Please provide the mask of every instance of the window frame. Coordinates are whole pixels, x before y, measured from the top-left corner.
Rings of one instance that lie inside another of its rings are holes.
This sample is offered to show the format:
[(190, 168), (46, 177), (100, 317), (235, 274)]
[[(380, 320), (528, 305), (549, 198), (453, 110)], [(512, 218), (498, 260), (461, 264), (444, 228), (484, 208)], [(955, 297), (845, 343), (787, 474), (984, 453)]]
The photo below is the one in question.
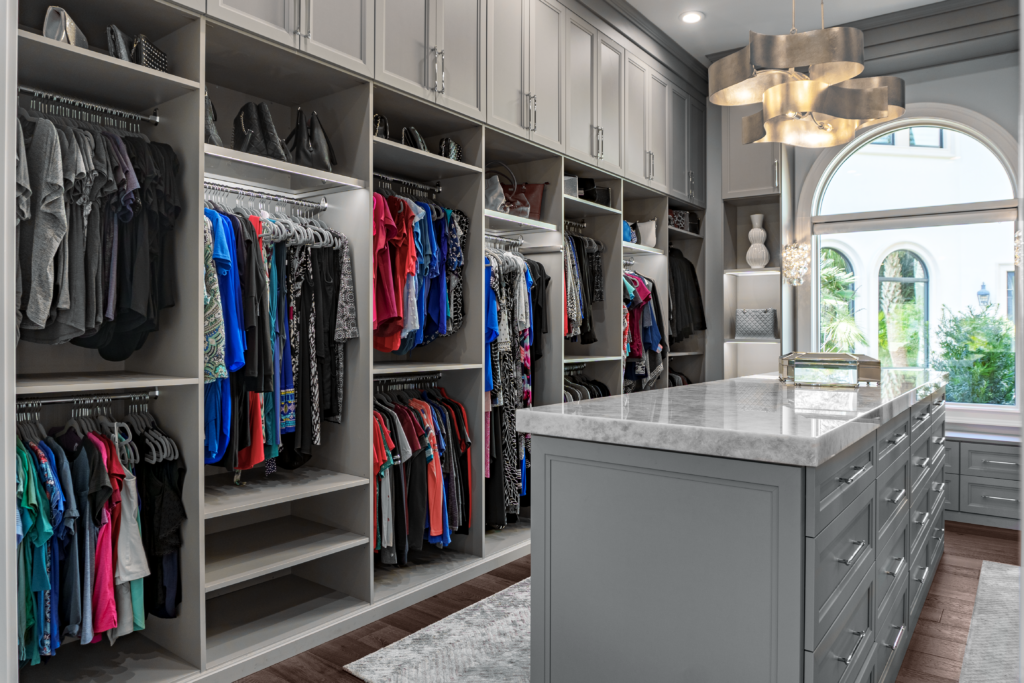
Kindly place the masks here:
[[(930, 332), (929, 328), (930, 316), (930, 273), (925, 259), (915, 251), (902, 247), (898, 247), (886, 253), (882, 260), (883, 266), (885, 260), (894, 253), (903, 252), (910, 254), (920, 265), (925, 274), (923, 278), (889, 277), (883, 276), (880, 272), (876, 275), (875, 284), (877, 292), (881, 292), (882, 282), (891, 282), (903, 284), (924, 284), (923, 304), (924, 318), (924, 353), (925, 363), (923, 367), (914, 366), (907, 369), (928, 369), (930, 365)], [(882, 366), (887, 369), (900, 369), (895, 366)], [(879, 293), (878, 300), (881, 306), (881, 297)]]

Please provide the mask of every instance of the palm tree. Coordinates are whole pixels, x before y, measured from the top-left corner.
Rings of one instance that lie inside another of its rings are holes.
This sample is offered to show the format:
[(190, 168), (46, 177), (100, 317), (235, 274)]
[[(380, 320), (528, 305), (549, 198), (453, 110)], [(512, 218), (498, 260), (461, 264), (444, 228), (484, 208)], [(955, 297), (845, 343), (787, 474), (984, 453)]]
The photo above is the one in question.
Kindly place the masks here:
[(853, 352), (858, 345), (865, 346), (868, 339), (856, 324), (854, 303), (856, 294), (855, 285), (855, 277), (842, 254), (832, 248), (822, 248), (820, 252), (819, 280), (820, 284), (820, 318), (821, 350), (827, 352)]

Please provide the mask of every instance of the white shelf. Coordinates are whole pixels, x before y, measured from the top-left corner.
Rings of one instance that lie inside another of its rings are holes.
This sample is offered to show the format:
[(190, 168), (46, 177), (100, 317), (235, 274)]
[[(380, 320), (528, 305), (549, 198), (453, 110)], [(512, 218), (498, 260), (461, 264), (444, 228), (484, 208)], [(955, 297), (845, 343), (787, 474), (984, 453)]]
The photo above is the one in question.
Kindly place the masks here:
[(26, 86), (150, 116), (153, 108), (201, 88), (198, 82), (165, 73), (111, 57), (106, 54), (57, 42), (24, 30), (18, 30), (18, 84)]
[(480, 562), (481, 558), (447, 549), (439, 550), (424, 544), (424, 551), (415, 553), (415, 564), (411, 563), (404, 567), (374, 566), (374, 581), (373, 602), (377, 603), (414, 590), (434, 582), (443, 580), (446, 576)]
[(487, 224), (485, 232), (498, 234), (507, 233), (523, 233), (558, 232), (558, 227), (553, 224), (521, 217), (516, 217), (497, 211), (484, 209), (484, 213)]
[(768, 267), (761, 269), (728, 269), (724, 271), (724, 275), (737, 276), (770, 276), (781, 275), (781, 268), (777, 267)]
[(741, 338), (735, 338), (731, 339), (724, 339), (725, 343), (730, 344), (781, 344), (781, 340), (777, 339), (742, 338)]
[(428, 182), (469, 175), (480, 174), (483, 169), (464, 162), (456, 161), (440, 155), (424, 151), (393, 141), (373, 136), (373, 167), (374, 171), (410, 180)]
[(133, 372), (93, 372), (89, 373), (27, 374), (16, 376), (16, 395), (36, 395), (60, 393), (89, 393), (120, 390), (158, 388), (162, 387), (196, 385), (200, 383), (198, 378), (181, 377)]
[(577, 363), (589, 363), (622, 361), (622, 356), (564, 356), (564, 364)]
[(253, 651), (276, 645), (330, 623), (341, 621), (369, 607), (366, 602), (295, 575), (287, 575), (208, 599), (206, 603), (206, 632), (207, 656), (210, 667), (245, 656)]
[(210, 535), (205, 538), (206, 558), (206, 593), (369, 543), (367, 538), (347, 531), (297, 517), (290, 516), (275, 519)]
[(233, 475), (228, 473), (205, 477), (204, 518), (209, 519), (299, 499), (311, 497), (355, 487), (368, 485), (368, 479), (313, 467), (303, 467), (291, 471), (280, 468), (270, 477), (263, 476), (262, 472), (257, 473), (257, 477), (243, 486), (233, 484)]
[(517, 546), (531, 543), (531, 532), (530, 519), (522, 519), (518, 522), (506, 526), (499, 530), (486, 530), (484, 541), (484, 556), (486, 557), (506, 551)]
[(313, 197), (325, 194), (364, 188), (367, 183), (355, 178), (239, 151), (206, 143), (204, 147), (205, 159), (205, 178), (230, 183), (238, 183), (288, 195), (298, 199)]
[(198, 670), (168, 651), (146, 638), (143, 631), (130, 634), (118, 639), (115, 645), (83, 645), (77, 641), (66, 641), (61, 645), (57, 655), (43, 665), (26, 667), (20, 670), (17, 679), (18, 683), (96, 682), (113, 683), (173, 683), (177, 681), (190, 680)]
[(621, 216), (621, 211), (613, 208), (570, 195), (563, 195), (564, 201), (564, 215), (566, 219), (582, 219), (590, 217), (609, 216)]
[(624, 241), (623, 242), (622, 248), (624, 253), (639, 254), (649, 254), (664, 255), (664, 250), (659, 248), (649, 247)]
[(692, 357), (703, 356), (705, 352), (697, 351), (678, 351), (672, 352), (671, 350), (668, 354), (669, 358), (684, 357)]
[(700, 234), (696, 234), (683, 229), (672, 226), (668, 226), (669, 234), (670, 238), (676, 238), (694, 240), (703, 240), (704, 236)]
[(385, 375), (421, 373), (481, 369), (483, 364), (435, 363), (401, 362), (375, 362), (373, 368), (373, 375)]

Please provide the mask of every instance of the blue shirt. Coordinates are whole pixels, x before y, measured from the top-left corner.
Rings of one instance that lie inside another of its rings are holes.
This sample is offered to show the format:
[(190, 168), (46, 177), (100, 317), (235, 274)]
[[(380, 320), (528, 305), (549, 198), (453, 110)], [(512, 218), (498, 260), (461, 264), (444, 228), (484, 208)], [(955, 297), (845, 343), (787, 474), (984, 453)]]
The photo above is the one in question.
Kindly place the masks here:
[(499, 331), (498, 313), (495, 292), (491, 286), (492, 268), (489, 259), (485, 259), (485, 288), (486, 292), (485, 301), (485, 391), (493, 391), (493, 372), (492, 367), (491, 344), (498, 339)]
[(218, 283), (220, 288), (225, 329), (225, 364), (228, 371), (235, 372), (244, 367), (244, 352), (246, 348), (244, 329), (244, 318), (241, 311), (241, 295), (240, 278), (235, 260), (236, 248), (234, 230), (228, 218), (217, 212), (210, 209), (204, 209), (204, 214), (211, 220), (213, 237), (213, 258), (217, 267)]

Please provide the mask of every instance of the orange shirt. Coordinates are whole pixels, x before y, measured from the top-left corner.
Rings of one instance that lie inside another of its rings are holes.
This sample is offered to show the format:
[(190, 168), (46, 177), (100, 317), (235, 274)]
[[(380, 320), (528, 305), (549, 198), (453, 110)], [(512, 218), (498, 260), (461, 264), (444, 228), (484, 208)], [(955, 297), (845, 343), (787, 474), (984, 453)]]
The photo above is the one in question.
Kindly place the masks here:
[(428, 505), (430, 536), (443, 536), (443, 508), (444, 502), (443, 479), (441, 468), (440, 456), (437, 444), (436, 433), (437, 428), (433, 420), (432, 412), (429, 405), (421, 400), (415, 399), (410, 401), (410, 405), (420, 412), (425, 424), (430, 427), (429, 434), (429, 442), (432, 455), (432, 459), (427, 463), (428, 485)]

